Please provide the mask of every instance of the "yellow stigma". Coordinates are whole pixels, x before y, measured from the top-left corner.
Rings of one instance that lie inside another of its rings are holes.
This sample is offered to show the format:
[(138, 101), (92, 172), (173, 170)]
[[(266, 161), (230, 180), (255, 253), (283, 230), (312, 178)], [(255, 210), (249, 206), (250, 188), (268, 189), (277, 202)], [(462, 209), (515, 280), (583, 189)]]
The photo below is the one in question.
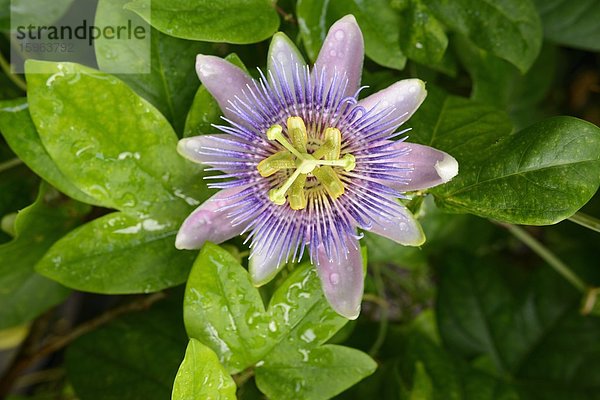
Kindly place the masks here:
[(284, 135), (282, 126), (277, 124), (270, 127), (266, 133), (268, 139), (280, 143), (285, 149), (278, 152), (263, 160), (258, 164), (257, 168), (261, 176), (268, 177), (283, 169), (294, 169), (294, 171), (281, 186), (269, 191), (269, 200), (278, 205), (284, 205), (288, 199), (291, 208), (295, 210), (305, 209), (308, 202), (305, 187), (309, 173), (313, 175), (333, 199), (340, 197), (344, 192), (344, 184), (333, 167), (338, 167), (351, 172), (356, 166), (355, 158), (352, 154), (346, 153), (340, 159), (341, 147), (341, 132), (336, 128), (326, 128), (323, 134), (323, 142), (312, 154), (308, 153), (308, 136), (306, 126), (302, 118), (298, 117), (289, 117), (286, 122), (288, 138)]

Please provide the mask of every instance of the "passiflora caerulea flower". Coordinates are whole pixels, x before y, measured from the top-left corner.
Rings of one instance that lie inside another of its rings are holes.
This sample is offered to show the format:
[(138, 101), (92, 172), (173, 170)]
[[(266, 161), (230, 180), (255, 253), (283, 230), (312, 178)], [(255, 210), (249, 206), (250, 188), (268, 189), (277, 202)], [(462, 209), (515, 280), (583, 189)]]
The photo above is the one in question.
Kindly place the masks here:
[(188, 159), (222, 172), (210, 186), (221, 190), (199, 207), (185, 220), (176, 238), (176, 246), (181, 249), (198, 249), (207, 241), (222, 242), (245, 232), (251, 248), (249, 271), (256, 286), (269, 282), (286, 262), (300, 259), (307, 252), (320, 277), (325, 295), (334, 310), (352, 320), (359, 314), (364, 282), (359, 230), (371, 231), (404, 245), (418, 246), (424, 242), (423, 232), (411, 214), (398, 200), (404, 192), (428, 188), (448, 181), (458, 173), (458, 164), (450, 155), (432, 148), (395, 139), (406, 133), (396, 131), (416, 110), (427, 96), (424, 83), (417, 79), (403, 80), (362, 100), (358, 100), (364, 51), (362, 34), (353, 16), (345, 16), (331, 27), (312, 71), (292, 42), (282, 32), (275, 35), (270, 46), (267, 72), (255, 81), (246, 72), (222, 59), (212, 56), (198, 55), (196, 64), (197, 72), (202, 83), (218, 102), (227, 124), (217, 127), (224, 133), (182, 139), (178, 146), (179, 152)]

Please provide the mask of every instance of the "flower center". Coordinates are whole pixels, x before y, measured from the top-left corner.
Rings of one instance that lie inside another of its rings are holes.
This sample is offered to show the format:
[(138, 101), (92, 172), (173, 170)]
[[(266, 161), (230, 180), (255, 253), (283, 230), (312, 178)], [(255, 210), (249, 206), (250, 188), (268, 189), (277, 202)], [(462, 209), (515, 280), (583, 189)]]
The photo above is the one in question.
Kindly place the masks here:
[(270, 127), (266, 133), (269, 140), (279, 142), (285, 149), (274, 154), (260, 162), (257, 167), (259, 174), (264, 177), (270, 176), (281, 170), (290, 169), (294, 170), (282, 185), (269, 191), (269, 200), (278, 205), (283, 205), (288, 200), (291, 208), (295, 210), (304, 209), (307, 205), (307, 201), (305, 186), (309, 174), (315, 177), (333, 199), (340, 197), (344, 192), (344, 185), (333, 167), (343, 168), (346, 172), (355, 169), (355, 157), (349, 153), (340, 158), (341, 144), (341, 132), (336, 128), (326, 128), (323, 134), (323, 143), (310, 154), (307, 149), (308, 139), (306, 127), (302, 117), (289, 117), (286, 122), (290, 141), (284, 136), (282, 126), (277, 124)]

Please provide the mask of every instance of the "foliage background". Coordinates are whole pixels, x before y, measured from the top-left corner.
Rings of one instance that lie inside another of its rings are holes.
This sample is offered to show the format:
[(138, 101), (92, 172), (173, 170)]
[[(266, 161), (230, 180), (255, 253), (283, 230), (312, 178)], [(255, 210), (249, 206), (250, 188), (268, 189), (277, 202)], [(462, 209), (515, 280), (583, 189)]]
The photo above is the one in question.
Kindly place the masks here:
[[(98, 70), (67, 63), (29, 62), (26, 76), (12, 75), (6, 61), (10, 43), (6, 34), (1, 37), (0, 142), (0, 362), (0, 397), (11, 399), (234, 399), (317, 399), (334, 397), (355, 399), (600, 399), (600, 321), (595, 301), (600, 278), (597, 260), (600, 202), (596, 193), (600, 180), (600, 3), (595, 0), (372, 0), (286, 0), (273, 3), (267, 0), (154, 0), (150, 9), (135, 0), (98, 0), (97, 22), (141, 17), (153, 24), (151, 74), (111, 76), (102, 72), (112, 60), (98, 50)], [(213, 132), (221, 111), (196, 78), (193, 66), (196, 53), (217, 54), (254, 72), (265, 67), (270, 36), (283, 30), (313, 62), (329, 25), (348, 12), (355, 15), (365, 37), (367, 59), (363, 79), (366, 96), (402, 78), (415, 77), (428, 81), (429, 98), (410, 121), (410, 140), (443, 149), (459, 159), (460, 175), (448, 184), (414, 196), (408, 204), (420, 218), (429, 241), (420, 248), (403, 247), (369, 233), (363, 242), (368, 261), (363, 312), (357, 321), (349, 323), (328, 309), (310, 265), (291, 265), (272, 283), (259, 291), (251, 286), (244, 268), (248, 250), (238, 238), (222, 246), (207, 245), (201, 253), (174, 250), (173, 242), (178, 226), (193, 207), (211, 195), (202, 180), (202, 170), (178, 157), (175, 151), (176, 138)], [(9, 1), (0, 0), (0, 30), (9, 31)], [(120, 48), (119, 56), (134, 63), (136, 49)], [(60, 72), (64, 78), (50, 85), (47, 81)], [(45, 12), (34, 1), (29, 12)], [(41, 67), (47, 74), (32, 74)]]

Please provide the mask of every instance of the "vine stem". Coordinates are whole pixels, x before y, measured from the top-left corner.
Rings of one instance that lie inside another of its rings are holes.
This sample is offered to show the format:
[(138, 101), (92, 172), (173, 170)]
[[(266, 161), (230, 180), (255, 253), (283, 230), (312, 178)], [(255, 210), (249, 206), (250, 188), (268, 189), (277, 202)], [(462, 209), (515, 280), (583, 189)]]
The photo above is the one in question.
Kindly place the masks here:
[(521, 227), (514, 225), (501, 223), (501, 226), (505, 227), (508, 231), (521, 241), (545, 261), (559, 274), (581, 292), (586, 293), (588, 289), (587, 285), (561, 260), (553, 253)]
[(27, 86), (25, 81), (11, 71), (10, 65), (2, 53), (0, 51), (0, 67), (5, 73), (10, 80), (18, 87), (23, 91), (27, 91)]
[(39, 346), (48, 325), (48, 314), (38, 319), (33, 325), (30, 333), (26, 339), (17, 356), (5, 374), (0, 379), (0, 398), (5, 398), (10, 392), (16, 381), (26, 369), (36, 361), (53, 353), (65, 347), (81, 336), (92, 331), (122, 315), (137, 311), (145, 310), (155, 303), (163, 299), (167, 296), (165, 292), (158, 292), (123, 305), (109, 310), (95, 318), (85, 322), (75, 328), (66, 335), (48, 339), (43, 345)]
[(575, 223), (589, 229), (600, 233), (600, 220), (596, 218), (581, 212), (576, 212), (574, 215), (568, 218), (571, 222)]
[(381, 272), (381, 267), (376, 263), (373, 264), (373, 276), (378, 298), (384, 300), (379, 303), (380, 309), (380, 314), (379, 327), (376, 339), (369, 351), (369, 355), (374, 356), (378, 353), (385, 340), (387, 333), (389, 321), (388, 322), (389, 314), (389, 305), (385, 300), (385, 287)]
[(19, 165), (23, 164), (22, 160), (18, 158), (14, 158), (2, 163), (0, 163), (0, 172), (3, 172)]

